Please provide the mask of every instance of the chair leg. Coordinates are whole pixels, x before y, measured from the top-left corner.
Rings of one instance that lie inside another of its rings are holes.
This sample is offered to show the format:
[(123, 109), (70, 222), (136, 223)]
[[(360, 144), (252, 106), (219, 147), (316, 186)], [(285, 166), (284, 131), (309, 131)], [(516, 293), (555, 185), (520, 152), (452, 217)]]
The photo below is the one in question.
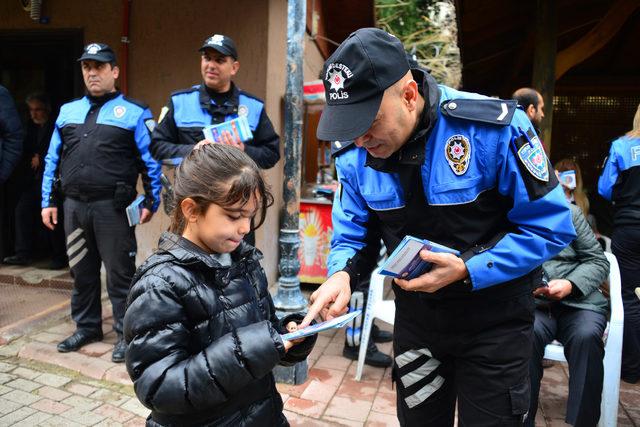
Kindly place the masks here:
[(621, 341), (621, 337), (612, 336), (611, 331), (605, 349), (603, 389), (601, 407), (601, 416), (598, 425), (600, 427), (613, 427), (617, 426), (619, 398), (621, 353), (621, 342), (614, 341)]
[(371, 330), (374, 317), (374, 306), (375, 302), (370, 297), (367, 302), (367, 306), (365, 310), (364, 321), (361, 331), (360, 346), (355, 379), (359, 382), (361, 379), (363, 367), (366, 357)]

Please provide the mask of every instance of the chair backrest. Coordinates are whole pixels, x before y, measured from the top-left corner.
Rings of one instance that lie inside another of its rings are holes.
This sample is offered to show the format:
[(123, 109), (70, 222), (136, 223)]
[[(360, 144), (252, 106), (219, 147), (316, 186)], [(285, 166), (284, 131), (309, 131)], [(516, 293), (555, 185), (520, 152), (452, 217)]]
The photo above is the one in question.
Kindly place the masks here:
[(610, 323), (616, 322), (617, 323), (622, 323), (624, 314), (621, 292), (621, 279), (618, 262), (615, 256), (609, 252), (605, 252), (605, 255), (610, 264), (609, 283), (610, 302), (611, 314)]

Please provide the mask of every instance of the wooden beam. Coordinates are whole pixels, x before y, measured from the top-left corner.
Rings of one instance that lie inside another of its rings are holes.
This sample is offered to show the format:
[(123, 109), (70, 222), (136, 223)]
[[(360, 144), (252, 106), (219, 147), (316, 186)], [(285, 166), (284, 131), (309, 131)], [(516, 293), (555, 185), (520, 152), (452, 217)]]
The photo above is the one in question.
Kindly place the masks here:
[(584, 61), (606, 45), (617, 33), (634, 11), (640, 7), (640, 0), (617, 0), (611, 7), (602, 20), (590, 30), (587, 34), (570, 46), (557, 54), (557, 60), (555, 66), (555, 79), (558, 80), (569, 70), (578, 64)]
[(535, 24), (536, 32), (534, 40), (535, 45), (533, 66), (532, 87), (540, 92), (543, 98), (545, 107), (545, 117), (542, 122), (540, 128), (541, 138), (549, 155), (551, 151), (551, 140), (553, 105), (553, 99), (555, 88), (555, 78), (554, 71), (556, 60), (557, 38), (557, 10), (555, 0), (538, 0), (536, 7), (536, 15)]

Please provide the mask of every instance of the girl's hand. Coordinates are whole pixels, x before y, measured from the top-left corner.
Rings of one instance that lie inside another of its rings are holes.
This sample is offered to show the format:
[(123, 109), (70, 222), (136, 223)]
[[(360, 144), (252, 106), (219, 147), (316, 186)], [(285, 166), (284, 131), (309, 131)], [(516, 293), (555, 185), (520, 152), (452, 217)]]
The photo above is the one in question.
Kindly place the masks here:
[[(284, 340), (285, 352), (287, 352), (291, 347), (304, 341), (304, 337), (299, 339), (290, 341), (288, 340)], [(286, 325), (286, 328), (289, 333), (294, 332), (298, 330), (298, 326), (293, 320)]]

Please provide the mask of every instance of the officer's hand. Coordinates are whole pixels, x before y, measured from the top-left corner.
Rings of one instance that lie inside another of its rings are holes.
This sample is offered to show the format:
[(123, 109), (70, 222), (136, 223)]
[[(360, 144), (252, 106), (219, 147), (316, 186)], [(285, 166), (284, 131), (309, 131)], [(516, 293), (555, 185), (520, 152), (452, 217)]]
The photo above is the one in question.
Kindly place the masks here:
[(58, 222), (58, 211), (57, 207), (50, 207), (48, 208), (43, 208), (41, 212), (42, 220), (44, 225), (51, 230), (55, 230), (54, 229)]
[(570, 294), (572, 290), (573, 285), (569, 280), (563, 279), (555, 279), (550, 281), (549, 282), (548, 291), (545, 293), (546, 297), (553, 300), (560, 300), (564, 298)]
[(320, 314), (323, 320), (329, 320), (346, 313), (351, 296), (350, 283), (350, 279), (349, 274), (343, 271), (339, 271), (333, 275), (326, 281), (311, 295), (310, 300), (311, 305), (307, 314), (299, 326), (300, 330), (307, 326)]
[(40, 166), (40, 158), (39, 154), (34, 154), (32, 158), (31, 159), (31, 166), (32, 170), (37, 171)]
[(205, 145), (214, 143), (216, 142), (206, 139), (204, 139), (200, 141), (193, 147), (193, 150), (199, 149), (201, 147)]
[(226, 145), (230, 145), (238, 148), (244, 151), (244, 145), (238, 135), (233, 135), (228, 131), (222, 131), (221, 134), (221, 139), (219, 142)]
[(141, 213), (140, 220), (140, 224), (143, 224), (151, 220), (152, 216), (153, 216), (153, 212), (146, 208), (143, 208)]
[(419, 253), (422, 259), (433, 264), (430, 271), (412, 280), (394, 279), (396, 284), (406, 291), (416, 291), (432, 293), (452, 283), (463, 279), (468, 276), (468, 271), (463, 260), (455, 255), (448, 253), (440, 253), (423, 250)]

